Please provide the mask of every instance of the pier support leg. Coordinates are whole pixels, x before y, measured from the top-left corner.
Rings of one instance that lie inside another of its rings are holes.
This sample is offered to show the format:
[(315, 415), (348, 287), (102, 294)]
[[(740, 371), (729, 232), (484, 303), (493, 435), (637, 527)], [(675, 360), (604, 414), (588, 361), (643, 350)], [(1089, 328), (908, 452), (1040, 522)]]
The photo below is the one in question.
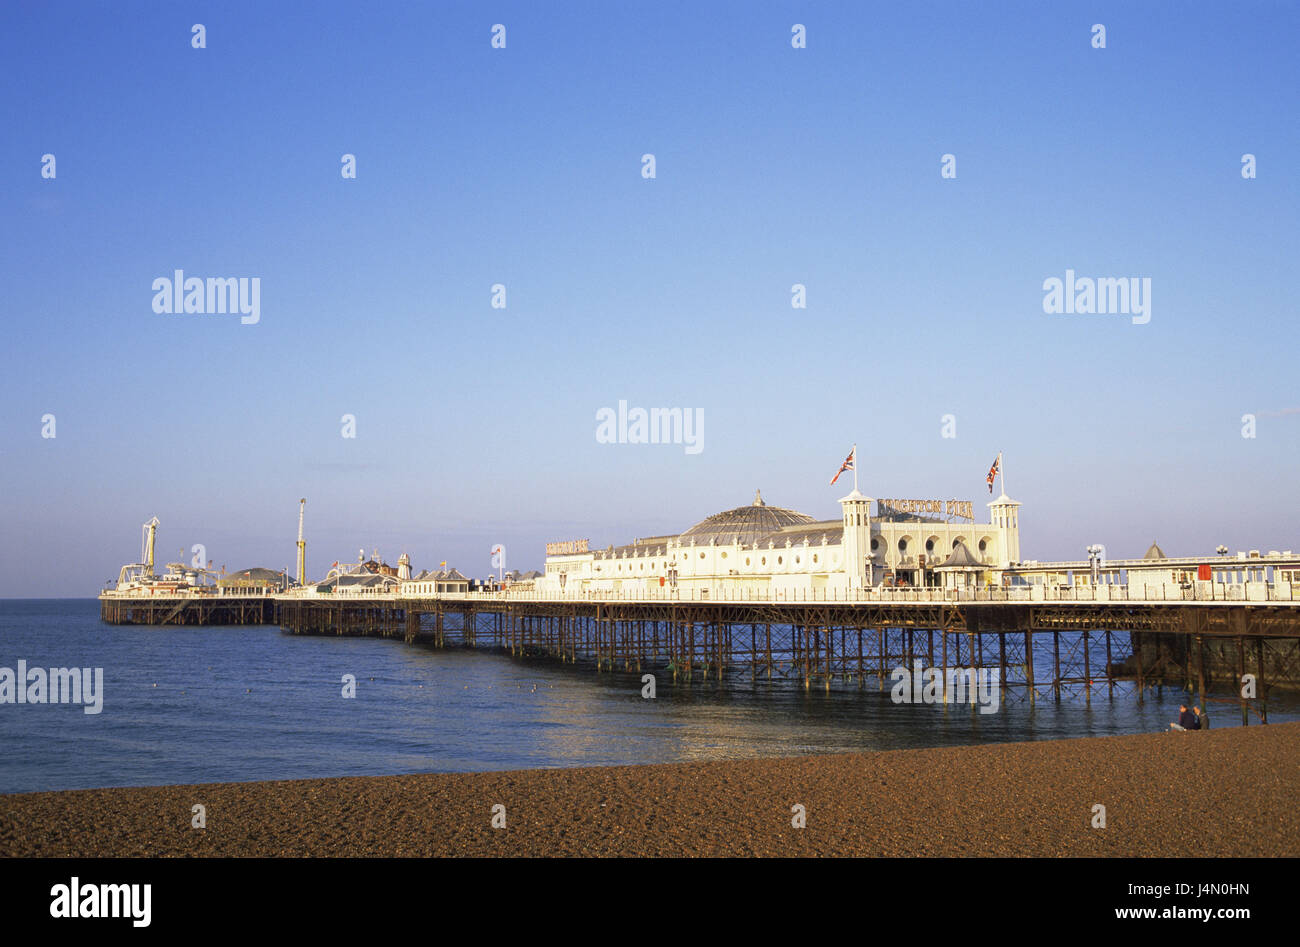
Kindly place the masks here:
[(1053, 630), (1054, 663), (1054, 682), (1055, 699), (1058, 704), (1061, 698), (1060, 646), (1059, 637), (1059, 631)]
[(1195, 637), (1195, 644), (1197, 655), (1197, 663), (1199, 694), (1199, 702), (1201, 706), (1204, 729), (1210, 729), (1210, 716), (1208, 712), (1208, 705), (1205, 700), (1204, 645), (1202, 636), (1198, 633)]
[(771, 623), (765, 623), (765, 637), (766, 641), (765, 646), (767, 670), (767, 676), (770, 681), (773, 673), (773, 662), (771, 644)]
[(887, 633), (885, 627), (879, 627), (877, 631), (878, 663), (878, 690), (884, 691), (884, 682), (886, 671), (886, 649)]
[[(1242, 686), (1241, 682), (1245, 675), (1245, 668), (1244, 641), (1239, 636), (1236, 640), (1237, 662), (1237, 680), (1234, 686), (1240, 695)], [(1248, 705), (1245, 697), (1241, 695), (1240, 702), (1242, 726), (1249, 726), (1249, 714)]]
[(1109, 698), (1113, 701), (1115, 682), (1112, 667), (1112, 642), (1110, 629), (1105, 629), (1106, 658), (1106, 678), (1109, 690)]
[(1034, 671), (1033, 640), (1032, 627), (1027, 625), (1024, 630), (1025, 673), (1030, 703), (1032, 707), (1036, 702), (1036, 684)]
[(1090, 663), (1090, 651), (1089, 647), (1091, 631), (1086, 629), (1082, 632), (1084, 660), (1085, 703), (1090, 705), (1091, 699), (1092, 670)]
[(1008, 680), (1006, 652), (1006, 634), (1003, 630), (998, 632), (999, 650), (999, 662), (1000, 686), (1005, 689), (1009, 682)]
[[(942, 666), (940, 672), (944, 675), (946, 683), (946, 673), (948, 665), (948, 634), (946, 629), (940, 629), (941, 640)], [(949, 702), (949, 691), (946, 685), (943, 689), (943, 702), (945, 705)]]
[(1257, 675), (1256, 682), (1257, 692), (1260, 702), (1261, 724), (1267, 724), (1267, 692), (1264, 681), (1265, 666), (1264, 661), (1264, 643), (1262, 638), (1256, 638), (1255, 642), (1257, 653)]
[(1130, 632), (1130, 639), (1136, 663), (1138, 695), (1138, 704), (1143, 705), (1145, 698), (1145, 675), (1142, 651), (1142, 641), (1139, 637), (1137, 632)]

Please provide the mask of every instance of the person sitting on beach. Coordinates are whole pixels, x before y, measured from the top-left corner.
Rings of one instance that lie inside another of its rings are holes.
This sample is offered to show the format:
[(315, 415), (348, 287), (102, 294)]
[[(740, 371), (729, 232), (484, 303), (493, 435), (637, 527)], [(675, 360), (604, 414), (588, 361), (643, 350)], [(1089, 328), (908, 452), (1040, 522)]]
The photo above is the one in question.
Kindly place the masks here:
[(1199, 708), (1195, 714), (1188, 709), (1186, 705), (1180, 705), (1180, 713), (1178, 722), (1170, 724), (1170, 729), (1178, 731), (1188, 731), (1200, 729)]

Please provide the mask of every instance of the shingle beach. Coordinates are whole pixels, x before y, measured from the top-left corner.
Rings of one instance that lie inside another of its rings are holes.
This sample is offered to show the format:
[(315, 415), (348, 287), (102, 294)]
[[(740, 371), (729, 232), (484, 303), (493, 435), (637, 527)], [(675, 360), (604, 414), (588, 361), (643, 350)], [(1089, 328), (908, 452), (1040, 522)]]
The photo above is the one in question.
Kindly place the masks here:
[[(1300, 722), (1180, 734), (1165, 733), (842, 755), (662, 765), (348, 778), (43, 792), (0, 796), (0, 856), (947, 856), (1300, 856)], [(193, 805), (206, 806), (206, 829), (191, 828)], [(1105, 806), (1106, 828), (1092, 827), (1096, 805)], [(796, 804), (806, 811), (806, 828), (792, 827)], [(504, 806), (505, 828), (491, 826), (496, 805)]]

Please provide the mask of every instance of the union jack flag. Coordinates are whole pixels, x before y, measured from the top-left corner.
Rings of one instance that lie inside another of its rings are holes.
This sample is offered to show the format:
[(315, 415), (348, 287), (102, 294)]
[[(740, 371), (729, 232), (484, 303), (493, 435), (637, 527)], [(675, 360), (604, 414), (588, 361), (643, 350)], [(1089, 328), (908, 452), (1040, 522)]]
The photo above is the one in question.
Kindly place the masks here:
[(830, 482), (833, 486), (842, 472), (855, 470), (855, 463), (856, 447), (854, 447), (837, 472)]
[(999, 472), (1000, 466), (1000, 453), (993, 463), (988, 473), (986, 480), (990, 494), (992, 493), (995, 479)]

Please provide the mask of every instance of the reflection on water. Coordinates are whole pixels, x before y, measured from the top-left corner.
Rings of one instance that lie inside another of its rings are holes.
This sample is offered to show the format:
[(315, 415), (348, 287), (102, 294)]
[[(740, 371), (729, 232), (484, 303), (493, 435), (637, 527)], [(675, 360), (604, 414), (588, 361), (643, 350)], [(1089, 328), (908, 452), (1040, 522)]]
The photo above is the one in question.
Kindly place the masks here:
[[(1168, 688), (1139, 706), (1129, 692), (1110, 701), (1100, 687), (1089, 706), (1081, 699), (1027, 701), (1015, 693), (999, 713), (984, 715), (964, 706), (895, 704), (874, 682), (805, 690), (798, 684), (751, 683), (748, 677), (686, 685), (660, 674), (655, 701), (641, 698), (641, 676), (489, 653), (412, 647), (392, 640), (290, 637), (273, 628), (156, 628), (103, 625), (95, 601), (0, 602), (0, 665), (104, 667), (105, 709), (96, 717), (70, 706), (0, 705), (0, 791), (400, 773), (666, 762), (920, 747), (1142, 732), (1164, 729), (1176, 715), (1181, 692)], [(1300, 719), (1300, 706), (1278, 699), (1270, 703), (1270, 720)], [(1215, 706), (1214, 726), (1240, 725), (1239, 713)], [(356, 675), (357, 698), (342, 699), (342, 675)]]

